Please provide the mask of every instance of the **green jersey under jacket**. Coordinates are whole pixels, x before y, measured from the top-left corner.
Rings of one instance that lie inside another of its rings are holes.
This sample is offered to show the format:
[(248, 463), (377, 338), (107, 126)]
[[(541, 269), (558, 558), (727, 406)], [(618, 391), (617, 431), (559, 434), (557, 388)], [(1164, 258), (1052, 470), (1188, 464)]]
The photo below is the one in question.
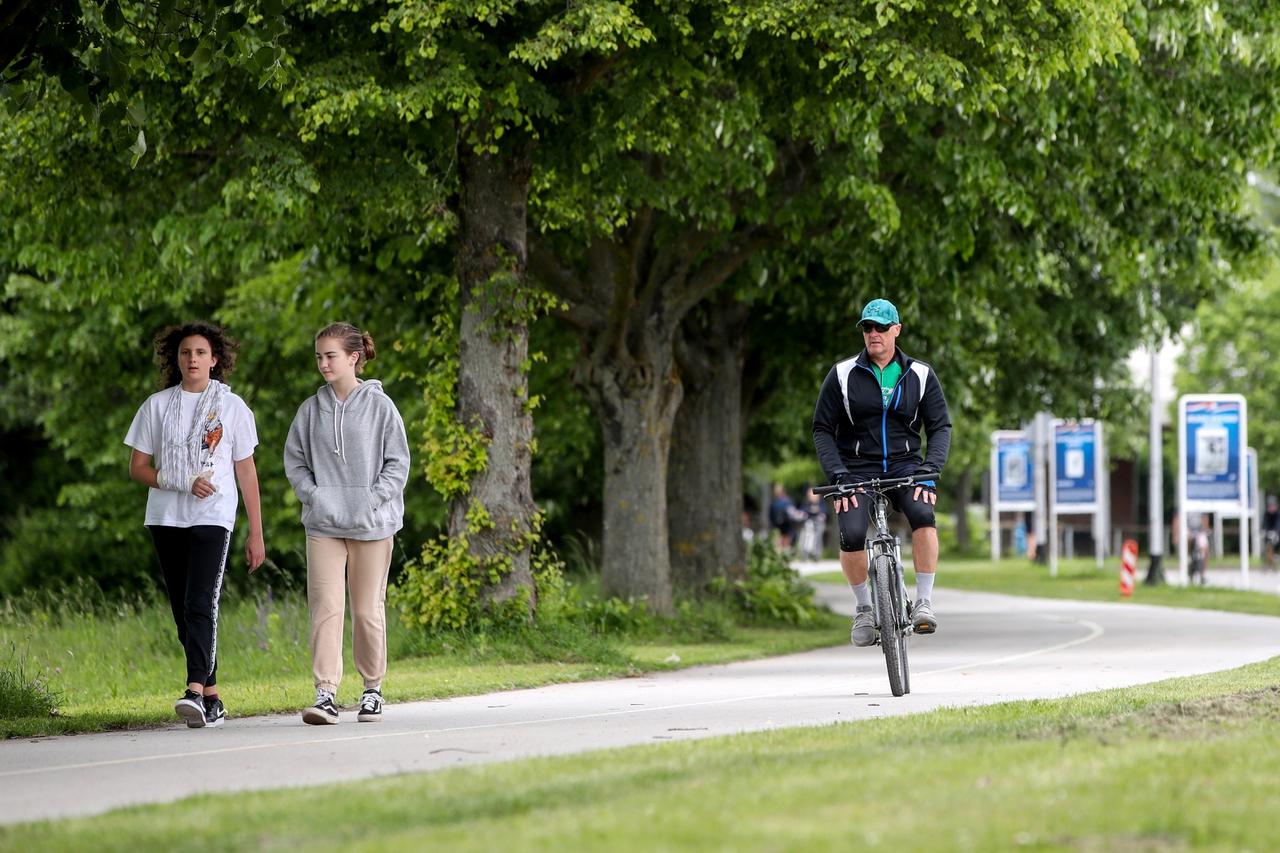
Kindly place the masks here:
[[(819, 460), (829, 481), (835, 482), (840, 474), (865, 474), (875, 471), (901, 476), (941, 472), (948, 456), (952, 429), (947, 404), (937, 375), (927, 363), (913, 359), (898, 349), (893, 357), (904, 369), (887, 401), (866, 351), (834, 365), (823, 382), (813, 417), (813, 437)], [(927, 441), (927, 454), (921, 459), (922, 432)]]

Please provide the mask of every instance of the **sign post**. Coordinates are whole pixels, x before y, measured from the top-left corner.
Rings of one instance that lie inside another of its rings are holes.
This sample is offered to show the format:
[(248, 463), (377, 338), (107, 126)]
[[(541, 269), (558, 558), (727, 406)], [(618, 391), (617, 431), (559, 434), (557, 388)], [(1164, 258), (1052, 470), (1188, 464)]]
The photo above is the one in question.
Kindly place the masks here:
[(1242, 589), (1249, 587), (1249, 527), (1248, 523), (1249, 501), (1247, 482), (1247, 402), (1243, 396), (1236, 394), (1202, 395), (1182, 395), (1178, 400), (1179, 423), (1178, 433), (1179, 449), (1178, 510), (1179, 530), (1178, 545), (1180, 582), (1185, 585), (1188, 580), (1188, 562), (1189, 516), (1193, 513), (1216, 513), (1241, 519), (1240, 550)]
[(1263, 556), (1261, 529), (1262, 513), (1262, 504), (1259, 485), (1257, 451), (1253, 448), (1247, 448), (1248, 495), (1252, 534), (1251, 541), (1255, 558), (1261, 561)]
[(1001, 430), (992, 433), (991, 460), (990, 464), (991, 478), (991, 553), (993, 561), (1000, 559), (1000, 513), (1005, 512), (1026, 512), (1035, 510), (1035, 477), (1032, 462), (1033, 453), (1031, 436), (1024, 430)]
[(1096, 561), (1100, 568), (1103, 563), (1104, 535), (1102, 514), (1105, 503), (1105, 478), (1104, 473), (1102, 423), (1094, 420), (1070, 421), (1054, 419), (1051, 426), (1050, 481), (1049, 541), (1050, 545), (1050, 577), (1057, 577), (1057, 568), (1059, 525), (1059, 515), (1092, 515)]

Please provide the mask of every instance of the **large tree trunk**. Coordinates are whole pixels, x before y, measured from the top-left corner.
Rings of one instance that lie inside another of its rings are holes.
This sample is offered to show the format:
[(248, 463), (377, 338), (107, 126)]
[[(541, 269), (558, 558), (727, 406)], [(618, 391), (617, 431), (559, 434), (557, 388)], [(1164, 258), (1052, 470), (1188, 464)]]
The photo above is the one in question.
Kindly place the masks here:
[(604, 460), (604, 486), (602, 570), (603, 590), (606, 595), (642, 599), (653, 613), (670, 614), (673, 608), (667, 524), (667, 467), (673, 423), (682, 393), (669, 342), (663, 348), (668, 356), (644, 363), (591, 361), (585, 384), (602, 427)]
[[(467, 536), (471, 553), (480, 560), (510, 558), (510, 570), (483, 593), (490, 601), (505, 601), (527, 588), (530, 613), (536, 602), (527, 536), (535, 510), (530, 483), (532, 420), (527, 410), (527, 377), (522, 367), (529, 351), (526, 312), (526, 207), (532, 158), (532, 144), (505, 140), (496, 154), (477, 154), (464, 142), (458, 146), (460, 185), (460, 237), (457, 261), (461, 309), (458, 387), (458, 418), (465, 427), (479, 432), (487, 443), (487, 465), (471, 481), (469, 494), (450, 502), (449, 536)], [(467, 517), (473, 500), (486, 512), (493, 524), (472, 526)]]
[(667, 486), (672, 576), (676, 589), (697, 593), (704, 591), (712, 578), (741, 576), (745, 571), (746, 548), (742, 536), (742, 378), (745, 356), (746, 307), (728, 294), (686, 317), (676, 351), (684, 393), (675, 420)]
[(606, 594), (644, 599), (655, 612), (670, 613), (672, 604), (667, 495), (668, 461), (673, 424), (683, 394), (675, 362), (674, 341), (683, 318), (769, 241), (758, 227), (724, 237), (712, 231), (672, 228), (659, 236), (654, 210), (642, 209), (622, 234), (597, 235), (580, 256), (581, 246), (569, 253), (582, 270), (565, 264), (542, 244), (535, 248), (534, 261), (543, 282), (567, 301), (558, 314), (580, 332), (584, 354), (577, 366), (577, 380), (587, 393), (602, 426), (605, 463), (604, 479), (603, 580)]

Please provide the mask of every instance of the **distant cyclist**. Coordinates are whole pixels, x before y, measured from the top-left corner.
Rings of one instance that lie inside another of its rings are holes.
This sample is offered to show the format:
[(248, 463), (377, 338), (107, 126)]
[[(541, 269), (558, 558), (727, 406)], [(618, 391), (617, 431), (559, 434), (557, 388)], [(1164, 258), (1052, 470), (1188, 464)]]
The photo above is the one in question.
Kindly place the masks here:
[[(938, 377), (928, 364), (911, 358), (895, 346), (902, 328), (897, 308), (886, 299), (874, 299), (865, 305), (859, 323), (865, 347), (858, 356), (835, 363), (822, 385), (813, 420), (814, 443), (822, 468), (832, 484), (859, 482), (873, 477), (892, 478), (941, 472), (948, 456), (952, 428), (945, 399)], [(888, 492), (893, 506), (905, 515), (912, 529), (912, 552), (916, 575), (916, 596), (910, 615), (916, 634), (932, 634), (939, 624), (930, 605), (939, 551), (934, 510), (937, 493), (932, 479), (922, 486)], [(850, 639), (855, 646), (874, 645), (876, 632), (864, 551), (870, 501), (851, 498), (836, 501), (842, 569), (855, 595), (857, 606)], [(922, 432), (927, 442), (927, 453), (921, 458)]]

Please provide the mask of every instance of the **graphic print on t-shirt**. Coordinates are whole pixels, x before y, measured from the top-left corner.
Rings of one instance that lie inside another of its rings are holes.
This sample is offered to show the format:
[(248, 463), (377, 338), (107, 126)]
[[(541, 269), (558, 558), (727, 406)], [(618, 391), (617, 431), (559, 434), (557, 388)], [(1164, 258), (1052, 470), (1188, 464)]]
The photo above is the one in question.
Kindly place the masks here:
[(223, 426), (216, 412), (210, 412), (207, 418), (208, 425), (205, 429), (202, 440), (202, 461), (206, 464), (211, 460), (223, 435)]

